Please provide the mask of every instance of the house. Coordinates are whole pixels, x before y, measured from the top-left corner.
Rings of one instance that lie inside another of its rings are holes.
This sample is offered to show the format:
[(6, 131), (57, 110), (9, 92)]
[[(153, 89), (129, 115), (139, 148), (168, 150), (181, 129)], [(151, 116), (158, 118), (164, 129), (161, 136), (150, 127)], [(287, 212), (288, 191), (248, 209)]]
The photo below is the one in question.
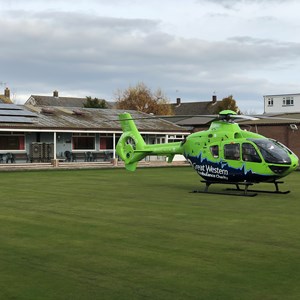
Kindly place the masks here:
[(287, 94), (269, 95), (265, 95), (263, 96), (264, 100), (264, 112), (265, 114), (274, 113), (289, 113), (300, 112), (300, 93), (295, 93), (297, 94)]
[[(213, 119), (212, 117), (209, 117), (209, 115), (214, 115), (218, 114), (219, 110), (218, 104), (222, 101), (217, 100), (217, 96), (213, 94), (211, 101), (189, 102), (182, 102), (181, 98), (177, 98), (175, 103), (170, 104), (175, 115), (170, 118), (164, 118), (170, 121), (177, 125), (181, 126), (185, 128), (191, 132), (197, 131), (198, 124), (204, 125), (203, 128), (208, 127), (205, 125)], [(196, 115), (207, 115), (207, 117), (201, 117)]]
[[(102, 161), (108, 161), (116, 159), (116, 152), (115, 150), (117, 142), (122, 133), (119, 121), (118, 116), (122, 111), (114, 109), (98, 109), (64, 106), (42, 106), (32, 105), (27, 103), (26, 105), (0, 104), (0, 162), (48, 162), (52, 160), (64, 160), (89, 161), (93, 160)], [(136, 120), (137, 126), (147, 143), (160, 143), (170, 139), (175, 140), (182, 140), (188, 133), (186, 130), (172, 123), (159, 119)], [(135, 119), (146, 115), (135, 111), (129, 111)], [(155, 159), (163, 159), (158, 157)]]
[[(72, 107), (83, 107), (87, 100), (86, 98), (70, 97), (63, 97), (59, 96), (59, 92), (56, 90), (54, 90), (52, 96), (36, 95), (31, 95), (27, 101), (26, 100), (25, 105), (40, 106), (53, 106)], [(114, 104), (115, 103), (106, 102), (108, 106), (108, 108), (113, 108)], [(105, 100), (103, 99), (98, 99), (101, 100)]]
[(199, 115), (199, 114), (203, 115), (207, 115), (214, 114), (218, 113), (218, 104), (222, 101), (218, 101), (216, 95), (213, 95), (211, 100), (209, 101), (189, 102), (182, 102), (180, 97), (176, 99), (176, 103), (172, 104), (172, 108), (175, 115)]

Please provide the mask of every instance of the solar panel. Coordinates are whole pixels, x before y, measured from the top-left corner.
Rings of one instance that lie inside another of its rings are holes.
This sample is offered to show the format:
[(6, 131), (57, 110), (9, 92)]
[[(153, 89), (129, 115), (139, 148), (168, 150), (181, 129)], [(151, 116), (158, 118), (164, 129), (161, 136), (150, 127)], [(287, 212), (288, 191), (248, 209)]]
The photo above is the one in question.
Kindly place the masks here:
[(14, 104), (10, 104), (0, 103), (0, 109), (7, 110), (22, 110), (24, 109), (20, 106), (18, 106)]
[(31, 118), (19, 116), (0, 116), (0, 123), (34, 123), (34, 122)]
[(25, 116), (32, 117), (36, 117), (38, 116), (34, 113), (29, 111), (23, 110), (2, 110), (0, 106), (0, 116), (22, 116), (26, 117)]

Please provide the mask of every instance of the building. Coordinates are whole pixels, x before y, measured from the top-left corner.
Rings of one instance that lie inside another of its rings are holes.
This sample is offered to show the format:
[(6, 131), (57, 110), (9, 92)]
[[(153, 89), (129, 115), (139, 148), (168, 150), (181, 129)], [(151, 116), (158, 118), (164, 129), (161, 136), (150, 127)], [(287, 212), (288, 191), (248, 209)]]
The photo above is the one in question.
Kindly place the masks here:
[(209, 101), (189, 102), (183, 102), (182, 103), (181, 98), (176, 98), (176, 103), (170, 104), (172, 105), (172, 109), (175, 115), (192, 115), (199, 114), (203, 115), (214, 114), (218, 113), (218, 104), (222, 101), (218, 101), (216, 95), (213, 95), (211, 100)]
[(267, 95), (263, 96), (264, 98), (264, 114), (281, 113), (291, 113), (300, 112), (300, 93), (295, 93), (297, 94), (285, 94), (271, 95)]
[[(84, 105), (87, 101), (87, 98), (73, 97), (63, 97), (59, 96), (59, 92), (56, 90), (54, 90), (52, 96), (38, 95), (31, 95), (29, 98), (25, 103), (25, 105), (40, 106), (53, 106), (72, 107), (84, 107)], [(114, 103), (111, 103), (106, 101), (108, 108), (114, 108)], [(105, 99), (99, 99), (100, 101)]]
[[(175, 103), (169, 104), (172, 106), (172, 110), (175, 114), (170, 118), (164, 118), (170, 121), (177, 125), (181, 126), (187, 129), (191, 132), (197, 131), (198, 124), (204, 125), (204, 129), (206, 124), (213, 119), (209, 115), (214, 115), (218, 114), (219, 110), (218, 104), (222, 101), (217, 100), (217, 96), (213, 95), (211, 101), (187, 102), (182, 102), (181, 98), (177, 98)], [(206, 118), (204, 115), (208, 115)], [(200, 116), (196, 115), (202, 115)]]
[[(2, 103), (0, 106), (0, 162), (50, 162), (51, 160), (98, 161), (109, 161), (117, 158), (115, 148), (122, 131), (118, 120), (118, 116), (122, 111), (114, 109), (98, 109), (71, 107), (55, 106), (35, 106), (28, 104), (23, 106)], [(188, 134), (187, 130), (167, 121), (159, 119), (136, 120), (137, 126), (147, 143), (160, 143), (170, 140), (181, 140)], [(137, 119), (146, 115), (135, 111), (129, 111)]]

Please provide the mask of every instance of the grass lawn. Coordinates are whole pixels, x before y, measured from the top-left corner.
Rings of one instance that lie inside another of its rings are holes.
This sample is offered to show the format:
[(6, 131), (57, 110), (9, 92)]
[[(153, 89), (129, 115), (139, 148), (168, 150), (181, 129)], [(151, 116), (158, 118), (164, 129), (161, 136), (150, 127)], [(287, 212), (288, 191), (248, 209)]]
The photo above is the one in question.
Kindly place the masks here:
[(252, 299), (300, 299), (300, 172), (296, 172), (287, 177), (283, 189), (290, 189), (292, 193), (285, 195), (261, 194), (255, 197), (236, 197), (189, 193), (200, 186), (200, 177), (190, 168), (143, 168), (131, 173), (121, 169), (99, 170), (4, 172), (0, 173), (0, 299), (165, 299)]

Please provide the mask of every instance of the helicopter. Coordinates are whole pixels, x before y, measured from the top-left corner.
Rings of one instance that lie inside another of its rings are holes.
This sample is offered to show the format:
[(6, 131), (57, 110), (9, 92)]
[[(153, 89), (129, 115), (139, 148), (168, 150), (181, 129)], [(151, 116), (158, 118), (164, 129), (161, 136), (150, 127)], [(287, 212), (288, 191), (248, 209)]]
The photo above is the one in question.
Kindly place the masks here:
[[(259, 134), (240, 129), (240, 125), (233, 120), (240, 118), (252, 118), (239, 115), (235, 112), (230, 110), (224, 110), (212, 121), (208, 130), (201, 131), (193, 133), (186, 137), (183, 141), (150, 145), (145, 143), (135, 124), (134, 120), (129, 113), (123, 113), (119, 115), (119, 118), (123, 132), (116, 146), (116, 151), (120, 158), (124, 161), (126, 170), (135, 171), (139, 161), (150, 155), (166, 156), (170, 164), (175, 155), (179, 154), (183, 155), (197, 173), (202, 177), (205, 187), (204, 191), (196, 190), (192, 192), (202, 192), (209, 193), (208, 189), (211, 184), (234, 184), (236, 188), (227, 190), (238, 191), (239, 193), (229, 193), (236, 195), (254, 196), (259, 192), (282, 193), (287, 193), (290, 191), (280, 191), (277, 185), (284, 182), (278, 180), (297, 169), (299, 165), (298, 157), (289, 149), (284, 145), (276, 140), (265, 137)], [(249, 190), (250, 185), (251, 186), (263, 182), (275, 184), (275, 191), (253, 190)], [(244, 189), (239, 188), (242, 185)]]

